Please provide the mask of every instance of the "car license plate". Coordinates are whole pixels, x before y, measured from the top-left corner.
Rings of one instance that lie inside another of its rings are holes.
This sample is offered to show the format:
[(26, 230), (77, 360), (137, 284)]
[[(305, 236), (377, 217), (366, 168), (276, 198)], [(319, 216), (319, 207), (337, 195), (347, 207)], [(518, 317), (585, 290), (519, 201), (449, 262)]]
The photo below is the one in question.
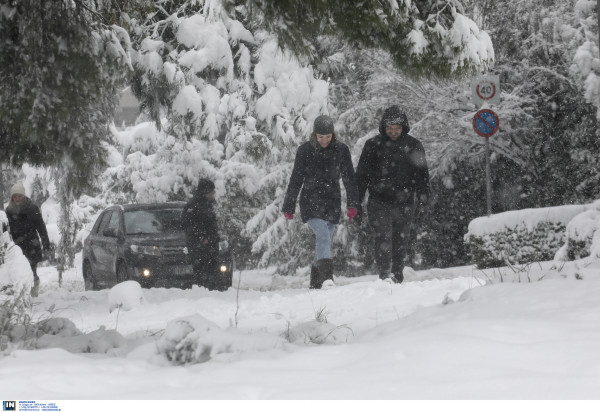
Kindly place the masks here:
[(174, 266), (173, 270), (175, 275), (191, 275), (193, 272), (193, 266), (191, 265), (181, 265), (177, 266)]

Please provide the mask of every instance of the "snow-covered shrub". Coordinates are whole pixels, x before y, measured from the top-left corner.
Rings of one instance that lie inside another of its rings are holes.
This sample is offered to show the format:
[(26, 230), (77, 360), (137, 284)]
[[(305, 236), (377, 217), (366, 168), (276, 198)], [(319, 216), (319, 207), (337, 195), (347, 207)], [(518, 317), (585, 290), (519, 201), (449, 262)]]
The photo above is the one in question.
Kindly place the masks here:
[(566, 238), (563, 244), (554, 257), (554, 259), (564, 261), (584, 258), (587, 257), (594, 259), (600, 257), (600, 200), (594, 203), (590, 209), (575, 216), (566, 226)]
[(464, 239), (470, 251), (471, 261), (480, 268), (485, 268), (505, 265), (506, 263), (519, 264), (537, 261), (552, 260), (565, 241), (565, 229), (569, 221), (575, 216), (589, 208), (588, 204), (563, 206), (505, 212), (487, 217), (477, 218), (471, 221)]
[(103, 326), (96, 330), (88, 333), (81, 333), (70, 320), (63, 318), (53, 318), (48, 321), (40, 323), (36, 325), (36, 337), (33, 338), (29, 346), (36, 349), (61, 348), (73, 353), (100, 353), (105, 354), (114, 349), (123, 347), (127, 344), (127, 340), (115, 330), (108, 330)]
[(142, 288), (138, 282), (130, 280), (118, 284), (111, 288), (108, 298), (109, 302), (109, 311), (111, 312), (118, 308), (126, 311), (134, 309), (140, 306), (144, 301)]
[(284, 348), (285, 342), (282, 338), (266, 333), (241, 334), (236, 330), (221, 329), (219, 326), (199, 315), (195, 315), (169, 322), (163, 335), (157, 343), (158, 353), (164, 356), (171, 364), (178, 365), (201, 363), (216, 357), (255, 351), (267, 351), (277, 348)]
[(311, 321), (305, 322), (287, 330), (283, 336), (291, 343), (308, 344), (334, 344), (347, 343), (353, 333), (349, 327), (345, 326), (338, 326), (330, 323), (325, 319), (316, 319)]

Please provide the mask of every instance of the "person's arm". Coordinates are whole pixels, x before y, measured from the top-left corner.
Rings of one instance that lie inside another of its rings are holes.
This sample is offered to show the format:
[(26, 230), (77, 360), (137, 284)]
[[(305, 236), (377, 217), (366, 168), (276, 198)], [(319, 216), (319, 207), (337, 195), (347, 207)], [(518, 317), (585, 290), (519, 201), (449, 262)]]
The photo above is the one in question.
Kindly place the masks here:
[(301, 146), (297, 151), (292, 172), (283, 204), (282, 211), (283, 213), (294, 214), (295, 210), (296, 201), (305, 178), (305, 154), (304, 154)]
[(363, 200), (371, 179), (371, 175), (373, 168), (373, 151), (372, 140), (368, 140), (363, 148), (356, 171), (356, 176), (359, 200), (359, 203), (362, 204)]
[(357, 183), (349, 149), (346, 145), (343, 145), (341, 152), (341, 163), (340, 167), (342, 179), (347, 195), (347, 207), (352, 207), (358, 209), (360, 205)]
[(34, 225), (40, 237), (42, 242), (42, 246), (44, 251), (49, 251), (50, 247), (50, 243), (45, 222), (44, 222), (39, 208), (36, 206), (33, 211), (31, 218)]

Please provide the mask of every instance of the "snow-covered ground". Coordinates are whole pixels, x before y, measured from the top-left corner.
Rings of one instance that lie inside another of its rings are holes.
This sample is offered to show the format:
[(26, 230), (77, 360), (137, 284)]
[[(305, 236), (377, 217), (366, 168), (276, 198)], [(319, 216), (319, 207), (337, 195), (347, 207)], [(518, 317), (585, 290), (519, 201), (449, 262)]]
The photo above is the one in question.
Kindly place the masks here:
[(400, 285), (388, 284), (371, 275), (350, 278), (336, 277), (337, 287), (324, 290), (308, 290), (308, 276), (280, 277), (269, 271), (245, 271), (234, 275), (234, 283), (241, 286), (222, 293), (202, 289), (137, 289), (124, 284), (120, 290), (85, 292), (79, 270), (67, 271), (59, 288), (57, 271), (51, 267), (40, 267), (41, 295), (33, 300), (33, 321), (66, 318), (74, 324), (58, 320), (53, 328), (61, 334), (39, 338), (36, 350), (14, 350), (0, 359), (0, 395), (3, 399), (156, 400), (223, 399), (394, 399), (486, 399), (600, 399), (600, 261), (580, 261), (565, 263), (545, 262), (524, 267), (482, 270), (467, 267), (427, 270), (408, 274), (406, 282)]

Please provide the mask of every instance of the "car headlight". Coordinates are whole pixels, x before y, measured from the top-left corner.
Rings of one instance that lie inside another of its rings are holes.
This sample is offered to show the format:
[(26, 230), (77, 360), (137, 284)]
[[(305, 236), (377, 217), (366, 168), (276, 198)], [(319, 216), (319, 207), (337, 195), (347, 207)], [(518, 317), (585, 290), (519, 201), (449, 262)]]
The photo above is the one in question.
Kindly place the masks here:
[(157, 246), (154, 246), (130, 245), (130, 248), (133, 253), (142, 254), (148, 255), (159, 256), (162, 254)]
[(222, 272), (226, 272), (228, 268), (227, 267), (226, 265), (221, 265), (220, 267), (220, 271)]

